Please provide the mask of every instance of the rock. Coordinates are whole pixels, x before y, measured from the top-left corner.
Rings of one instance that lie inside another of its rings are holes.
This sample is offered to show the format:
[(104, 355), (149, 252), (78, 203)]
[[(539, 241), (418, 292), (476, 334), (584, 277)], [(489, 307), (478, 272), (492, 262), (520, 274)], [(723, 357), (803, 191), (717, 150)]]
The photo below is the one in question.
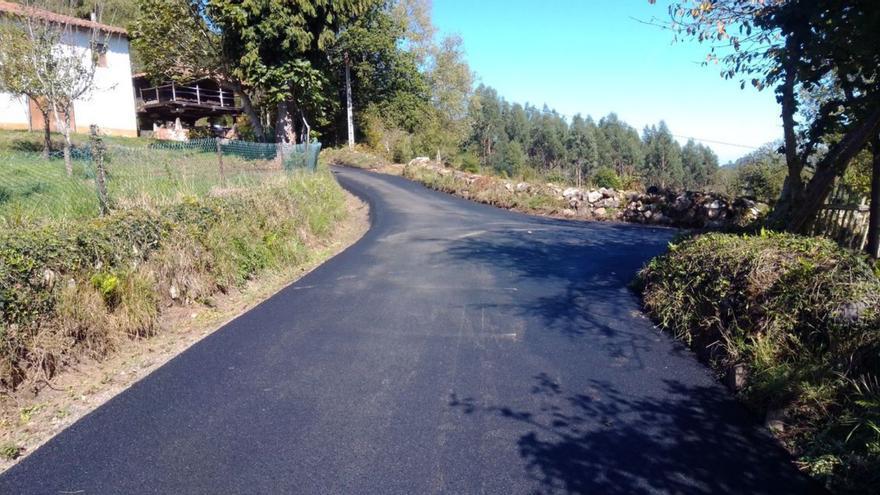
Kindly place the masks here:
[(607, 212), (605, 208), (604, 207), (600, 207), (593, 210), (594, 215), (600, 217), (605, 216)]
[(591, 191), (589, 192), (588, 192), (586, 197), (588, 202), (592, 204), (597, 202), (604, 197), (603, 196), (599, 191)]
[(179, 292), (176, 286), (175, 285), (171, 285), (169, 289), (169, 294), (172, 300), (177, 300), (179, 296)]
[(712, 210), (716, 210), (721, 208), (721, 204), (718, 200), (714, 200), (706, 206), (708, 209)]
[(653, 213), (651, 210), (647, 209), (648, 210), (644, 210), (642, 214), (643, 214), (644, 218), (649, 219), (652, 217)]
[(779, 409), (769, 410), (765, 418), (765, 426), (771, 431), (775, 433), (780, 433), (784, 432), (785, 428), (785, 422), (784, 424), (785, 415), (784, 411)]
[(718, 217), (719, 212), (718, 209), (709, 209), (707, 212), (707, 216), (711, 219), (716, 219), (714, 218)]
[(693, 204), (691, 200), (684, 194), (677, 197), (673, 205), (673, 209), (680, 212), (684, 211), (690, 208)]
[(57, 278), (55, 272), (50, 269), (44, 269), (42, 277), (42, 282), (44, 286), (50, 289), (55, 285)]
[(736, 363), (728, 368), (725, 374), (724, 381), (725, 384), (730, 391), (735, 392), (743, 389), (747, 383), (747, 369), (745, 365), (741, 363)]
[(426, 157), (416, 157), (411, 160), (408, 164), (408, 165), (413, 166), (424, 166), (430, 163), (431, 162), (430, 158)]
[(608, 188), (603, 188), (605, 187), (598, 189), (598, 192), (602, 194), (602, 196), (606, 198), (610, 198), (615, 196), (615, 192), (614, 189)]
[(562, 212), (563, 216), (568, 217), (573, 217), (576, 215), (576, 211), (571, 209), (565, 208), (567, 209), (563, 209)]
[(850, 325), (858, 324), (861, 320), (865, 319), (865, 315), (870, 308), (870, 305), (864, 301), (851, 301), (844, 304), (832, 313), (832, 315), (835, 321), (841, 324)]
[(514, 187), (511, 183), (507, 182), (504, 183), (504, 187), (508, 192), (512, 192), (514, 191)]
[(515, 188), (517, 192), (526, 192), (530, 191), (531, 187), (531, 185), (525, 182), (521, 182), (516, 185), (516, 188)]
[(581, 193), (580, 189), (572, 187), (570, 187), (563, 190), (562, 194), (564, 198), (569, 199), (576, 197), (580, 197)]
[(616, 198), (610, 197), (608, 198), (607, 198), (602, 201), (602, 205), (607, 208), (618, 208), (620, 205), (620, 201)]

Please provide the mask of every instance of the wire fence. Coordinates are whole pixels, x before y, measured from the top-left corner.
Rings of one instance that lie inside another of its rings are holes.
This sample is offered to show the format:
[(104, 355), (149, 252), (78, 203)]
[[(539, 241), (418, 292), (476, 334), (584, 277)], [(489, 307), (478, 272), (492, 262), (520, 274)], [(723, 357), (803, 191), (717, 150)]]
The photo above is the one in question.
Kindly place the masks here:
[[(68, 173), (62, 153), (55, 150), (47, 159), (37, 150), (0, 150), (0, 224), (8, 226), (37, 222), (90, 218), (102, 214), (102, 200), (115, 207), (152, 206), (208, 195), (222, 195), (233, 191), (268, 183), (293, 172), (316, 170), (321, 143), (291, 145), (287, 144), (260, 143), (207, 138), (184, 142), (158, 141), (142, 146), (125, 146), (101, 142), (101, 151), (96, 151), (94, 143), (74, 146), (71, 152), (72, 170)], [(95, 166), (100, 156), (102, 167)]]

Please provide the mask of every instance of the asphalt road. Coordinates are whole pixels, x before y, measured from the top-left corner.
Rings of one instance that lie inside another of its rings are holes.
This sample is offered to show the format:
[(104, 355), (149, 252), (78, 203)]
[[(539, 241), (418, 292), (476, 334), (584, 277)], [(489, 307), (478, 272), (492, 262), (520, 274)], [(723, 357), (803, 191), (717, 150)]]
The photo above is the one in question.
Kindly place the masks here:
[(639, 266), (663, 250), (674, 231), (630, 225), (571, 222), (531, 217), (479, 205), (428, 190), (401, 178), (338, 169), (340, 183), (370, 203), (372, 228), (357, 244), (289, 287), (222, 328), (78, 422), (0, 477), (0, 493), (170, 494), (295, 493), (598, 493), (805, 493), (811, 489), (772, 440), (683, 347), (655, 329), (639, 310), (637, 298), (627, 287)]

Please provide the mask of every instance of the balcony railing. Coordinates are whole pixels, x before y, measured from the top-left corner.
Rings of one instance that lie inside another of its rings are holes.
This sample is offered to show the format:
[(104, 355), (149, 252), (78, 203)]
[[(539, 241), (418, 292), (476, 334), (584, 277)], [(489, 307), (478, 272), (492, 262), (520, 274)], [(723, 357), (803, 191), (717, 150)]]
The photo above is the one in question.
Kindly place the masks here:
[(231, 110), (240, 109), (240, 99), (234, 92), (222, 89), (212, 89), (200, 88), (197, 84), (193, 86), (183, 86), (172, 83), (165, 85), (138, 89), (139, 107), (168, 103), (179, 103), (216, 108), (227, 108)]

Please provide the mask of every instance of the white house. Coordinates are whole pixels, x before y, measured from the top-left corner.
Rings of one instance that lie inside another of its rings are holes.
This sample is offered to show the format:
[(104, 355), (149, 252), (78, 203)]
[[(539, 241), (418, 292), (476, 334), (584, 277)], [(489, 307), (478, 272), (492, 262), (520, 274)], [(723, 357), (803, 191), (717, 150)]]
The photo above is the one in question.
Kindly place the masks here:
[[(76, 133), (88, 133), (90, 125), (97, 125), (105, 133), (110, 135), (137, 136), (137, 128), (128, 36), (124, 29), (78, 18), (57, 14), (44, 10), (0, 0), (0, 15), (26, 16), (64, 25), (68, 28), (62, 42), (67, 48), (82, 52), (84, 57), (91, 57), (92, 33), (96, 31), (100, 34), (98, 43), (95, 48), (99, 51), (95, 76), (95, 90), (85, 98), (75, 101), (72, 121)], [(0, 129), (42, 130), (43, 124), (42, 115), (27, 98), (18, 98), (7, 93), (0, 92)], [(50, 124), (55, 131), (54, 118)]]

